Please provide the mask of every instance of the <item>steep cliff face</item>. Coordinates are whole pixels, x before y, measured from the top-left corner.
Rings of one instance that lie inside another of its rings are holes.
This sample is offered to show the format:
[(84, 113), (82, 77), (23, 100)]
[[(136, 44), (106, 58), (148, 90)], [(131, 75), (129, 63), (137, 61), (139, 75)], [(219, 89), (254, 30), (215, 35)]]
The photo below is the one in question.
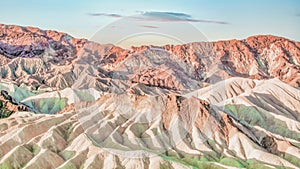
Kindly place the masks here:
[(0, 87), (2, 95), (0, 97), (0, 109), (11, 112), (0, 121), (0, 168), (213, 168), (271, 168), (282, 167), (299, 168), (300, 146), (300, 92), (299, 88), (300, 78), (300, 43), (276, 36), (255, 36), (242, 40), (234, 40), (214, 42), (198, 42), (180, 45), (152, 46), (143, 46), (126, 49), (107, 44), (99, 44), (83, 39), (76, 39), (64, 33), (41, 30), (37, 28), (6, 25), (0, 25)]

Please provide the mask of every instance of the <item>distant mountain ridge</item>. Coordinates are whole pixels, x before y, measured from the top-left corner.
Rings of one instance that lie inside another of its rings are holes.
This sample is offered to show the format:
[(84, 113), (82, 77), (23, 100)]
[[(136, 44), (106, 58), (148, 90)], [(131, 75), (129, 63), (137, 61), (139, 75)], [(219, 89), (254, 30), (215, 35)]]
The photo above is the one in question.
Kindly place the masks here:
[[(76, 68), (70, 68), (76, 64), (82, 64), (85, 62), (95, 68), (100, 73), (104, 71), (110, 73), (119, 69), (128, 62), (132, 61), (132, 57), (145, 54), (153, 47), (149, 46), (134, 47), (130, 50), (123, 49), (112, 45), (102, 45), (83, 39), (76, 39), (64, 33), (53, 31), (44, 31), (37, 28), (5, 25), (0, 25), (0, 56), (1, 60), (0, 69), (2, 73), (2, 78), (10, 79), (20, 83), (30, 84), (35, 82), (37, 86), (57, 87), (62, 88), (73, 85), (79, 75), (74, 73)], [(241, 77), (257, 79), (266, 79), (275, 77), (295, 87), (299, 87), (300, 77), (300, 43), (289, 40), (284, 38), (272, 36), (260, 36), (252, 36), (244, 40), (234, 40), (214, 42), (198, 42), (181, 45), (168, 45), (160, 47), (156, 47), (170, 53), (164, 56), (172, 62), (181, 63), (184, 69), (188, 68), (190, 70), (177, 70), (189, 76), (189, 81), (203, 81), (209, 78), (207, 74), (212, 64), (219, 64), (220, 75), (224, 77)], [(169, 81), (160, 81), (149, 78), (149, 75), (157, 73), (156, 69), (150, 70), (141, 70), (140, 74), (134, 74), (132, 81), (137, 82), (141, 82), (146, 85), (155, 86), (163, 86), (167, 88), (184, 89), (176, 85), (176, 77), (171, 76)], [(211, 57), (214, 63), (208, 63), (205, 57)], [(63, 82), (63, 78), (67, 79), (71, 76), (70, 82)], [(36, 58), (29, 63), (27, 58)], [(175, 55), (178, 58), (172, 60), (171, 55)], [(28, 82), (24, 81), (23, 75), (27, 77)], [(64, 66), (69, 67), (65, 70), (61, 71)], [(163, 60), (158, 64), (166, 64)], [(155, 63), (151, 65), (155, 67)]]

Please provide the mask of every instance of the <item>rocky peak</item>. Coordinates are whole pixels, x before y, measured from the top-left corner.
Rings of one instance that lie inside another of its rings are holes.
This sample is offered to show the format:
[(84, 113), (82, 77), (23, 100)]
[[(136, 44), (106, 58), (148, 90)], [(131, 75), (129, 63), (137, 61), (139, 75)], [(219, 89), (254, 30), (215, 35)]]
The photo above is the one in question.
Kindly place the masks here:
[[(0, 24), (0, 54), (12, 59), (16, 57), (26, 57), (24, 58), (40, 57), (44, 55), (42, 54), (50, 55), (56, 58), (62, 58), (60, 59), (76, 56), (78, 51), (82, 48), (86, 40), (82, 39), (76, 39), (67, 34), (55, 31), (49, 30), (45, 31), (37, 28), (29, 27), (25, 27), (10, 25), (6, 25)], [(59, 59), (55, 62), (59, 62)]]

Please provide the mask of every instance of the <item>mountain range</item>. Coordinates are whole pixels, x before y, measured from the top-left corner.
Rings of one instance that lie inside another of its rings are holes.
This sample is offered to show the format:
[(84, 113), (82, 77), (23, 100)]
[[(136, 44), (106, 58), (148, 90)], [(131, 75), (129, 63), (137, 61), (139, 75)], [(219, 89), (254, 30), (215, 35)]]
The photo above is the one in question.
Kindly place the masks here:
[(253, 36), (242, 40), (232, 40), (213, 42), (196, 42), (178, 45), (152, 46), (142, 46), (126, 49), (110, 44), (101, 44), (84, 39), (74, 38), (67, 34), (56, 31), (2, 24), (0, 28), (0, 94), (0, 168), (174, 168), (300, 168), (300, 43), (281, 37), (266, 35)]

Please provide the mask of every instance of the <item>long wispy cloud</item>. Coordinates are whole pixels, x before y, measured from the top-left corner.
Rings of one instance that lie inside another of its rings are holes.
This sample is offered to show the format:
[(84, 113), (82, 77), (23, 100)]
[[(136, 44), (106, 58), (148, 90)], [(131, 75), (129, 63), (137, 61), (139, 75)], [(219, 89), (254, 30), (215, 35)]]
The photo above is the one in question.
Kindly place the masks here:
[(88, 13), (88, 15), (93, 16), (104, 16), (108, 17), (119, 18), (124, 17), (122, 15), (111, 13)]
[(228, 24), (228, 22), (211, 20), (206, 20), (193, 18), (192, 15), (184, 13), (172, 12), (168, 12), (148, 11), (138, 11), (136, 12), (140, 14), (139, 15), (129, 16), (124, 16), (119, 14), (107, 13), (89, 13), (90, 16), (101, 16), (117, 18), (126, 17), (137, 20), (143, 21), (147, 21), (166, 22), (190, 22), (203, 23), (222, 24)]
[(150, 12), (141, 12), (141, 15), (144, 16), (144, 19), (153, 21), (168, 22), (198, 22), (207, 23), (224, 24), (229, 24), (226, 22), (222, 21), (206, 20), (196, 19), (192, 17), (193, 16), (185, 13), (171, 12), (160, 12), (152, 11)]

